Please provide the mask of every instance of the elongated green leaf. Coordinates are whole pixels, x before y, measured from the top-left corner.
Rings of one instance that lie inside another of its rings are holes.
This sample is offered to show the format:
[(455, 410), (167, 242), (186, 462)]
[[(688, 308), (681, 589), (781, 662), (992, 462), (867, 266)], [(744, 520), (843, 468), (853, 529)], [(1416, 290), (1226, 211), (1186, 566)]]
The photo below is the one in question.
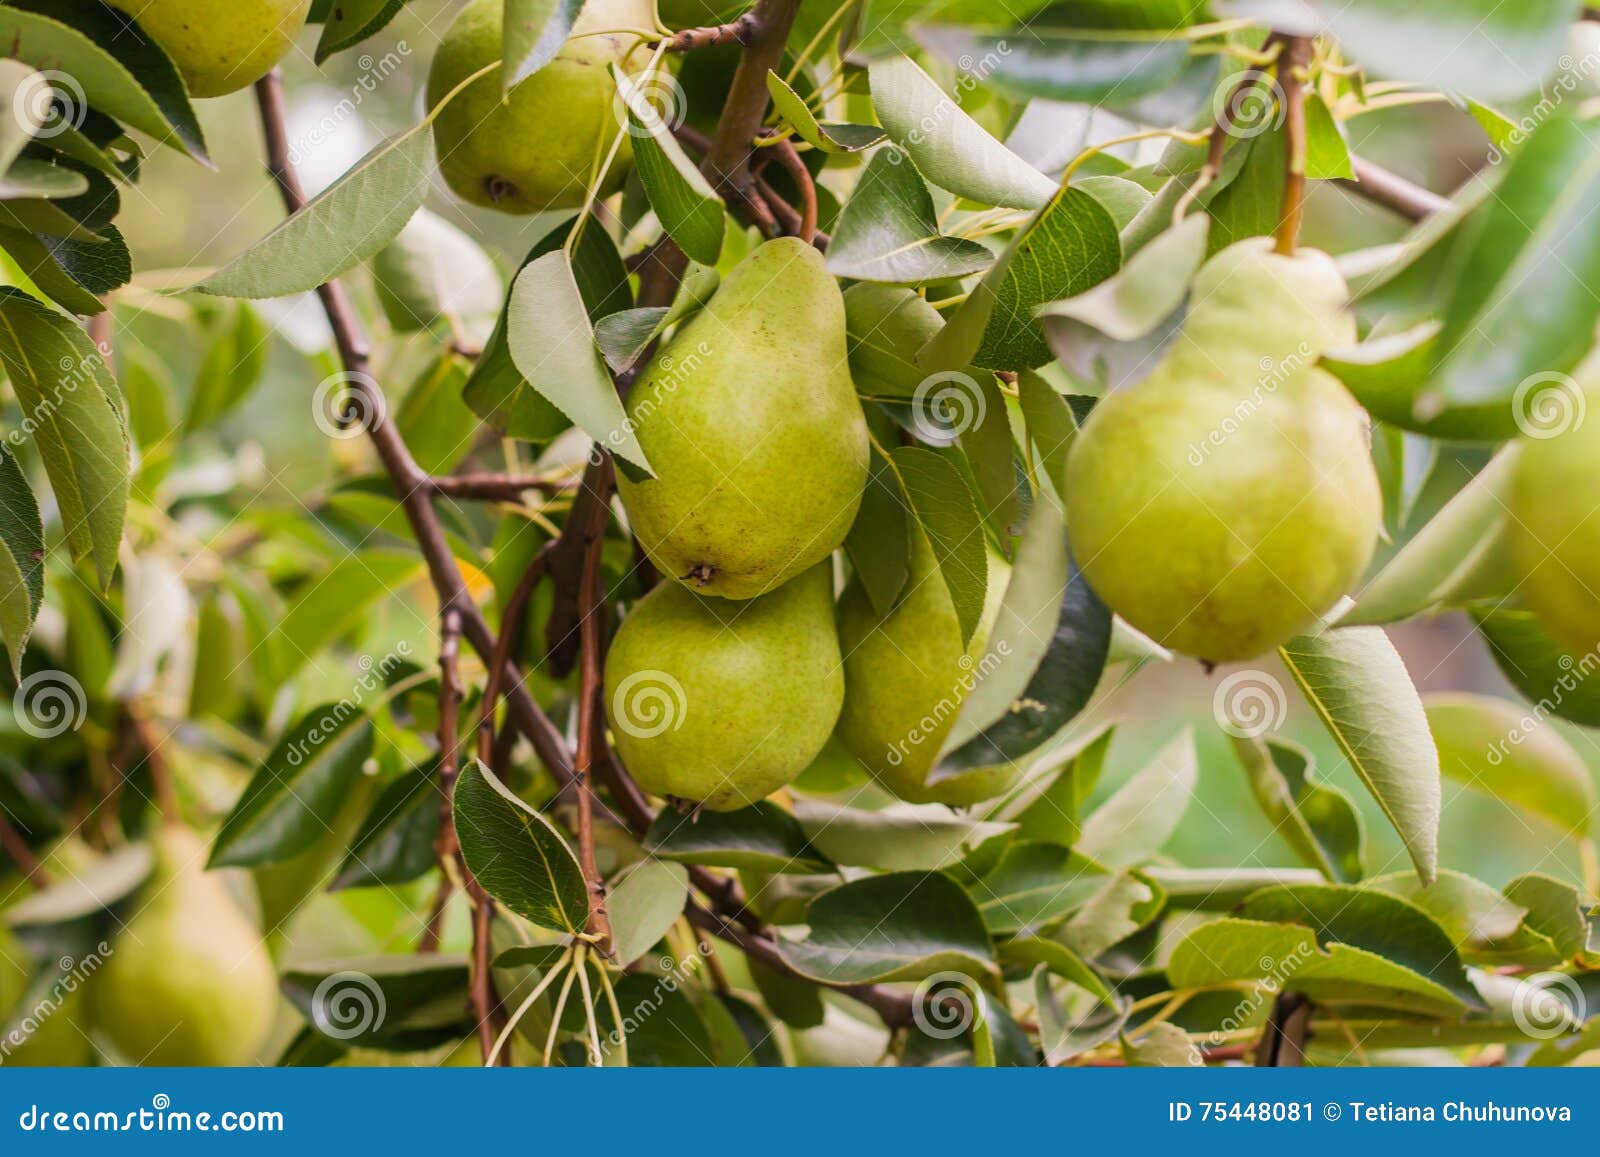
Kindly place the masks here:
[(987, 585), (987, 561), (981, 520), (966, 483), (949, 460), (934, 451), (918, 447), (900, 447), (891, 452), (891, 460), (901, 480), (923, 531), (927, 534), (957, 614), (964, 644), (970, 640), (982, 615)]
[(340, 0), (331, 6), (324, 22), (322, 34), (315, 49), (315, 62), (320, 65), (334, 54), (360, 43), (383, 29), (404, 7), (406, 0)]
[(572, 267), (563, 251), (558, 250), (536, 259), (517, 274), (507, 311), (507, 340), (514, 364), (528, 383), (598, 443), (647, 472), (650, 467), (594, 341), (590, 319)]
[(919, 170), (935, 185), (981, 204), (1020, 208), (1042, 208), (1056, 192), (1056, 184), (1021, 159), (983, 129), (913, 61), (900, 55), (873, 63), (869, 71), (874, 109), (889, 136), (909, 154)]
[(1442, 322), (1430, 318), (1407, 330), (1385, 334), (1352, 347), (1331, 351), (1322, 358), (1321, 365), (1341, 380), (1374, 417), (1400, 428), (1438, 438), (1462, 441), (1503, 441), (1517, 435), (1516, 410), (1502, 401), (1476, 405), (1426, 406), (1427, 416), (1418, 415), (1419, 404), (1438, 353), (1438, 340)]
[(0, 245), (13, 259), (39, 290), (64, 309), (82, 315), (93, 315), (104, 311), (105, 306), (95, 294), (76, 281), (55, 261), (50, 248), (41, 237), (22, 229), (0, 226)]
[(933, 201), (922, 179), (903, 152), (891, 145), (876, 151), (845, 205), (830, 246), (826, 265), (837, 276), (887, 284), (912, 285), (960, 277), (987, 269), (995, 259), (989, 249), (975, 241), (941, 235)]
[(892, 870), (939, 870), (959, 862), (977, 844), (1014, 829), (1014, 825), (967, 818), (939, 804), (921, 805), (898, 803), (874, 812), (815, 800), (796, 802), (795, 816), (813, 845), (836, 864)]
[(431, 1048), (462, 1038), (470, 1026), (467, 996), (469, 969), (465, 956), (439, 953), (416, 953), (297, 962), (284, 970), (280, 984), (286, 996), (316, 1032), (343, 1045), (404, 1051)]
[(688, 893), (687, 872), (680, 864), (651, 858), (634, 867), (607, 896), (607, 909), (611, 922), (616, 963), (623, 968), (639, 959), (664, 936), (682, 914)]
[(1112, 875), (1107, 868), (1088, 857), (1058, 845), (1035, 841), (1021, 841), (1011, 844), (993, 868), (969, 887), (986, 925), (995, 935), (1014, 935), (1025, 931), (1036, 932), (1057, 923), (1098, 894)]
[(14, 454), (7, 452), (0, 455), (0, 544), (5, 548), (0, 553), (0, 637), (7, 649), (13, 676), (20, 680), (22, 655), (42, 602), (45, 547), (43, 528), (37, 502)]
[(425, 874), (436, 865), (434, 842), (440, 827), (440, 800), (435, 759), (407, 772), (388, 785), (374, 801), (328, 889), (332, 891), (344, 888), (404, 884)]
[(1186, 729), (1158, 751), (1154, 758), (1084, 820), (1075, 850), (1110, 867), (1128, 866), (1150, 857), (1159, 850), (1176, 829), (1189, 806), (1198, 777), (1198, 761), (1192, 732)]
[(48, 83), (43, 76), (21, 60), (6, 58), (0, 60), (0, 102), (12, 111), (12, 115), (0, 122), (0, 175), (7, 174), (20, 153), (45, 122), (49, 110), (47, 101), (27, 98), (39, 87)]
[(996, 970), (983, 920), (970, 899), (951, 879), (938, 873), (900, 872), (865, 878), (838, 886), (814, 899), (807, 912), (806, 939), (779, 938), (779, 952), (794, 970), (825, 983), (857, 983), (894, 980), (914, 980), (950, 970), (981, 977)]
[(92, 0), (23, 0), (0, 8), (0, 41), (5, 43), (8, 55), (40, 69), (69, 75), (91, 107), (203, 162), (207, 161), (205, 143), (182, 82), (169, 58), (144, 36), (132, 22)]
[(1172, 86), (1181, 78), (1190, 56), (1185, 39), (1148, 33), (1121, 35), (1096, 29), (1093, 33), (1044, 25), (1029, 27), (1027, 34), (992, 34), (943, 23), (924, 26), (916, 30), (917, 39), (934, 54), (971, 71), (973, 62), (984, 62), (986, 81), (1025, 95), (1068, 102), (1123, 107)]
[(0, 357), (35, 437), (60, 510), (68, 547), (75, 558), (92, 558), (102, 585), (109, 586), (115, 567), (129, 487), (129, 457), (126, 436), (115, 400), (117, 386), (100, 354), (83, 331), (66, 318), (13, 287), (0, 287)]
[(270, 298), (310, 291), (374, 256), (394, 239), (421, 205), (432, 173), (430, 136), (426, 123), (412, 127), (375, 148), (340, 178), (251, 247), (195, 287), (202, 292), (242, 298)]
[(327, 832), (373, 748), (373, 727), (362, 711), (347, 701), (315, 707), (286, 729), (222, 824), (213, 845), (208, 866), (256, 866), (281, 862), (309, 848)]
[(550, 821), (511, 792), (483, 763), (472, 759), (463, 768), (455, 791), (454, 810), (456, 832), (469, 870), (491, 896), (535, 924), (561, 932), (576, 933), (585, 928), (588, 918), (588, 892), (579, 863), (567, 842)]
[(1537, 708), (1588, 727), (1600, 727), (1600, 682), (1593, 679), (1598, 661), (1593, 656), (1575, 657), (1550, 636), (1539, 619), (1532, 612), (1485, 608), (1472, 611), (1475, 624), (1483, 634), (1502, 673)]
[(853, 568), (876, 612), (883, 616), (889, 614), (905, 584), (909, 571), (909, 546), (906, 502), (898, 481), (888, 462), (875, 447), (871, 452), (868, 479), (859, 511), (844, 544)]
[(705, 812), (693, 817), (670, 811), (663, 812), (653, 823), (643, 842), (646, 850), (659, 857), (686, 863), (774, 872), (814, 873), (831, 869), (830, 861), (808, 841), (804, 830), (791, 814), (771, 803), (765, 802), (727, 813)]
[(727, 216), (722, 200), (676, 140), (670, 124), (650, 104), (646, 96), (615, 63), (611, 72), (627, 107), (635, 164), (650, 204), (668, 235), (693, 259), (707, 266), (715, 266), (722, 248)]
[(425, 209), (419, 209), (396, 238), (371, 260), (371, 269), (379, 300), (392, 326), (400, 332), (417, 332), (444, 320), (471, 334), (484, 320), (497, 317), (502, 303), (501, 279), (495, 264), (474, 239), (449, 222)]
[(584, 4), (584, 0), (506, 0), (503, 17), (501, 78), (503, 90), (507, 91), (537, 71), (554, 58), (568, 38)]
[(132, 894), (148, 878), (154, 863), (153, 851), (146, 842), (120, 847), (75, 870), (72, 874), (7, 906), (4, 912), (4, 922), (14, 928), (68, 923), (105, 910)]
[(1280, 739), (1238, 734), (1232, 736), (1234, 749), (1244, 767), (1253, 795), (1275, 830), (1304, 860), (1333, 882), (1354, 883), (1363, 876), (1364, 828), (1353, 803), (1344, 792), (1315, 778), (1312, 753), (1298, 745)]
[(1464, 961), (1489, 966), (1514, 964), (1539, 968), (1555, 967), (1565, 959), (1553, 940), (1529, 926), (1526, 921), (1531, 911), (1484, 883), (1464, 873), (1442, 870), (1433, 885), (1423, 886), (1411, 873), (1401, 873), (1373, 880), (1370, 886), (1399, 896), (1426, 911), (1453, 939)]
[(1518, 810), (1537, 816), (1577, 839), (1589, 834), (1600, 806), (1588, 768), (1575, 750), (1537, 714), (1501, 698), (1467, 693), (1430, 695), (1425, 702), (1428, 722), (1437, 745), (1442, 773), (1451, 779), (1487, 793)]
[(1296, 638), (1280, 649), (1280, 655), (1310, 704), (1398, 832), (1424, 882), (1432, 882), (1437, 865), (1437, 838), (1441, 799), (1439, 759), (1419, 697), (1401, 658), (1383, 631), (1372, 627), (1349, 627)]
[(781, 117), (792, 126), (803, 140), (826, 153), (852, 153), (866, 148), (884, 139), (884, 131), (876, 126), (819, 122), (806, 103), (776, 72), (768, 72), (766, 80), (773, 105)]

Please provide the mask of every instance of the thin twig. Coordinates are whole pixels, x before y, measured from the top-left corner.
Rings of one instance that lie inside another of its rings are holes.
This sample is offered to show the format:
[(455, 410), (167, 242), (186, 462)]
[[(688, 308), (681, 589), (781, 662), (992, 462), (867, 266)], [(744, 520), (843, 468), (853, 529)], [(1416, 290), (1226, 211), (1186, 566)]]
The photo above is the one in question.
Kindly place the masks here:
[(1450, 201), (1364, 158), (1351, 156), (1354, 179), (1341, 179), (1338, 183), (1349, 192), (1390, 210), (1415, 223), (1450, 206)]
[(686, 52), (701, 48), (730, 44), (748, 45), (759, 24), (755, 12), (747, 12), (735, 20), (724, 24), (680, 30), (661, 43), (667, 52)]
[(783, 139), (770, 146), (777, 162), (783, 166), (797, 187), (801, 197), (801, 213), (799, 227), (795, 234), (803, 241), (810, 245), (816, 239), (818, 207), (815, 183), (801, 156), (790, 141)]
[(47, 887), (52, 881), (48, 871), (7, 817), (0, 812), (0, 847), (15, 864), (28, 882), (36, 888)]
[(577, 797), (579, 858), (589, 891), (589, 933), (596, 939), (599, 952), (608, 957), (612, 954), (611, 924), (605, 901), (605, 883), (597, 868), (594, 837), (594, 793), (591, 771), (596, 742), (598, 700), (601, 692), (600, 652), (603, 611), (601, 592), (601, 568), (605, 520), (599, 519), (586, 545), (580, 597), (582, 616), (580, 623), (581, 652), (577, 739), (574, 766), (577, 782)]
[(509, 662), (510, 651), (516, 639), (521, 637), (526, 608), (539, 583), (547, 572), (551, 546), (547, 543), (532, 560), (506, 604), (501, 620), (499, 637), (489, 668), (478, 728), (478, 750), (480, 760), (490, 767), (498, 767), (494, 747), (494, 719), (500, 697), (503, 677)]
[(466, 499), (514, 502), (520, 500), (524, 492), (532, 490), (548, 494), (574, 490), (578, 481), (571, 476), (517, 475), (506, 473), (476, 473), (463, 475), (430, 477), (426, 485), (433, 493), (443, 496)]
[(1312, 40), (1308, 37), (1290, 37), (1279, 62), (1278, 79), (1285, 116), (1287, 169), (1275, 248), (1280, 255), (1293, 255), (1298, 241), (1305, 199), (1307, 146), (1305, 81), (1312, 55)]

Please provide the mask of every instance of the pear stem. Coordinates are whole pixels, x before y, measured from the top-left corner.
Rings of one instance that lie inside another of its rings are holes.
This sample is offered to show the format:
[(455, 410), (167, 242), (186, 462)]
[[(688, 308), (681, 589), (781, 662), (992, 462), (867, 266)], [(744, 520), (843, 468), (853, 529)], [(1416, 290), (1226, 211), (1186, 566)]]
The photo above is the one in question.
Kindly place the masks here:
[(1285, 256), (1294, 254), (1300, 231), (1306, 187), (1306, 167), (1307, 147), (1305, 82), (1312, 55), (1312, 39), (1307, 37), (1289, 37), (1279, 65), (1278, 80), (1285, 117), (1287, 168), (1280, 219), (1276, 237), (1276, 252)]
[(818, 200), (814, 180), (795, 146), (787, 139), (777, 139), (771, 146), (771, 151), (790, 176), (800, 193), (802, 210), (799, 225), (795, 235), (809, 245), (815, 242), (817, 232)]

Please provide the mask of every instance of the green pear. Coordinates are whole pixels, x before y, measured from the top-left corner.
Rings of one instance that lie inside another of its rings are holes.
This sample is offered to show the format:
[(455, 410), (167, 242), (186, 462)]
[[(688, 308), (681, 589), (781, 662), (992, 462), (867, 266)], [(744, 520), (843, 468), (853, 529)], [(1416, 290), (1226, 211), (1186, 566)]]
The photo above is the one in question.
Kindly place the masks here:
[[(582, 206), (594, 167), (620, 133), (622, 144), (599, 192), (604, 196), (620, 188), (633, 157), (610, 66), (619, 62), (627, 72), (643, 67), (647, 53), (634, 51), (641, 39), (625, 30), (654, 28), (650, 0), (589, 0), (573, 27), (573, 34), (552, 60), (504, 96), (499, 69), (492, 69), (459, 92), (433, 122), (440, 172), (453, 193), (470, 203), (517, 215)], [(440, 42), (430, 68), (427, 97), (431, 108), (474, 74), (502, 59), (503, 0), (475, 0), (460, 11)]]
[(1112, 393), (1097, 405), (1071, 448), (1067, 473), (1067, 515), (1072, 551), (1092, 587), (1127, 623), (1163, 645), (1211, 662), (1246, 660), (1313, 626), (1359, 580), (1371, 558), (1381, 521), (1381, 492), (1369, 448), (1367, 415), (1339, 382), (1314, 364), (1325, 349), (1355, 341), (1344, 283), (1327, 255), (1305, 249), (1290, 258), (1272, 252), (1269, 239), (1256, 237), (1221, 250), (1194, 278), (1190, 312), (1170, 351), (1146, 380)]
[(121, 1054), (136, 1064), (155, 1066), (235, 1066), (254, 1061), (270, 1030), (278, 1000), (275, 971), (258, 931), (239, 909), (219, 876), (205, 872), (206, 850), (202, 842), (186, 829), (170, 824), (154, 837), (155, 866), (139, 900), (140, 905), (114, 944), (108, 961), (88, 986), (96, 1024)]
[(678, 584), (662, 583), (636, 605), (617, 631), (605, 663), (606, 702), (617, 751), (639, 784), (656, 795), (695, 802), (719, 812), (754, 804), (795, 779), (823, 749), (838, 717), (845, 686), (833, 618), (831, 569), (823, 563), (767, 595), (739, 603), (703, 597)]
[(926, 534), (912, 530), (906, 589), (891, 612), (880, 619), (860, 582), (853, 579), (841, 598), (838, 610), (840, 643), (845, 655), (846, 696), (837, 731), (846, 749), (899, 798), (912, 802), (940, 802), (962, 807), (999, 794), (1015, 777), (1017, 770), (1012, 763), (967, 771), (951, 778), (928, 780), (941, 747), (977, 677), (977, 670), (1009, 579), (1009, 565), (990, 552), (985, 607), (972, 639), (964, 647), (956, 610)]
[(750, 7), (752, 0), (658, 0), (658, 10), (663, 23), (667, 28), (680, 29), (712, 26), (732, 20)]
[(1587, 412), (1600, 404), (1600, 396), (1592, 392), (1585, 397), (1591, 403), (1575, 410), (1576, 420), (1552, 437), (1522, 439), (1517, 449), (1510, 494), (1512, 558), (1522, 581), (1519, 588), (1528, 606), (1574, 657), (1582, 658), (1600, 649), (1600, 509), (1595, 508), (1600, 489), (1600, 419)]
[(243, 89), (263, 77), (289, 50), (306, 22), (312, 0), (109, 0), (136, 20), (142, 30), (167, 53), (179, 70), (191, 96), (200, 98), (221, 96)]
[(84, 1027), (82, 979), (74, 976), (69, 985), (65, 978), (39, 992), (36, 1000), (24, 1006), (25, 998), (29, 997), (36, 966), (30, 953), (4, 924), (0, 924), (0, 1067), (74, 1067), (89, 1064), (94, 1052)]
[(638, 482), (621, 477), (618, 485), (634, 533), (657, 569), (705, 594), (741, 600), (772, 590), (826, 557), (844, 541), (862, 499), (868, 469), (868, 431), (847, 363), (844, 305), (837, 285), (816, 249), (794, 238), (765, 242), (733, 270), (703, 310), (682, 326), (644, 371), (627, 401), (628, 416), (657, 477)]

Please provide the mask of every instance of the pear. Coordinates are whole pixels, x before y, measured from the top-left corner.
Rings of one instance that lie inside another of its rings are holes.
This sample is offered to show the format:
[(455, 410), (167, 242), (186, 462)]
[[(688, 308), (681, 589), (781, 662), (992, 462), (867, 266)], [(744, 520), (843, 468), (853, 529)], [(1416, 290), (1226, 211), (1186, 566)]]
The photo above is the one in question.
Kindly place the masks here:
[[(1585, 658), (1600, 648), (1600, 509), (1600, 419), (1584, 415), (1595, 407), (1586, 405), (1576, 410), (1577, 420), (1552, 437), (1523, 439), (1517, 448), (1510, 493), (1512, 560), (1522, 580), (1519, 588), (1528, 606), (1574, 658)], [(1590, 390), (1587, 400), (1600, 407), (1600, 397)]]
[(174, 61), (192, 97), (215, 97), (241, 90), (263, 77), (288, 52), (306, 22), (312, 0), (109, 0), (135, 20), (143, 31)]
[(200, 840), (182, 827), (168, 825), (154, 838), (155, 864), (138, 908), (114, 944), (109, 960), (88, 985), (95, 1022), (120, 1053), (137, 1064), (156, 1066), (234, 1066), (254, 1061), (270, 1030), (278, 1000), (275, 971), (257, 930), (239, 909), (220, 878), (205, 871), (206, 851)]
[(764, 243), (734, 269), (704, 309), (681, 327), (644, 371), (627, 401), (628, 416), (657, 477), (638, 482), (622, 477), (618, 486), (634, 532), (657, 569), (705, 594), (743, 600), (771, 590), (825, 558), (844, 541), (862, 499), (868, 468), (868, 431), (847, 363), (844, 305), (837, 285), (816, 249), (792, 237)]
[(652, 793), (726, 811), (753, 804), (794, 780), (823, 749), (838, 717), (845, 686), (834, 625), (831, 568), (823, 563), (767, 595), (740, 603), (703, 597), (678, 584), (662, 583), (637, 604), (616, 633), (605, 664), (606, 703), (617, 750), (639, 784)]
[(890, 791), (909, 802), (938, 802), (964, 807), (1000, 793), (1015, 777), (1017, 768), (1008, 763), (929, 782), (929, 774), (971, 688), (1009, 577), (1009, 565), (990, 552), (985, 607), (971, 641), (964, 647), (956, 610), (926, 534), (912, 529), (906, 587), (894, 609), (880, 619), (860, 582), (853, 579), (840, 600), (838, 611), (840, 642), (845, 655), (846, 696), (837, 731), (846, 749)]
[(1355, 341), (1344, 283), (1327, 255), (1305, 249), (1290, 258), (1271, 252), (1269, 239), (1255, 237), (1224, 249), (1203, 267), (1194, 280), (1191, 310), (1169, 353), (1146, 380), (1113, 393), (1098, 404), (1075, 441), (1068, 460), (1066, 506), (1072, 552), (1098, 595), (1133, 627), (1166, 646), (1213, 663), (1247, 659), (1280, 644), (1318, 622), (1359, 579), (1371, 558), (1381, 521), (1381, 492), (1369, 448), (1367, 415), (1339, 382), (1314, 364), (1325, 349)]
[[(610, 65), (634, 60), (642, 68), (646, 53), (628, 54), (641, 43), (639, 37), (620, 30), (654, 28), (651, 0), (589, 0), (573, 27), (573, 35), (548, 63), (504, 95), (499, 69), (492, 69), (466, 86), (436, 118), (433, 129), (441, 174), (453, 193), (470, 203), (514, 214), (576, 208), (584, 203), (592, 168), (620, 133), (622, 144), (599, 192), (604, 196), (620, 188), (633, 157)], [(475, 0), (460, 11), (440, 42), (430, 68), (427, 99), (431, 108), (469, 77), (502, 58), (503, 0)]]
[(39, 992), (37, 1001), (26, 1004), (36, 967), (32, 956), (4, 924), (0, 924), (0, 1066), (21, 1067), (74, 1067), (88, 1064), (94, 1055), (89, 1038), (83, 1028), (83, 993), (78, 979), (72, 979), (70, 991), (66, 979)]

